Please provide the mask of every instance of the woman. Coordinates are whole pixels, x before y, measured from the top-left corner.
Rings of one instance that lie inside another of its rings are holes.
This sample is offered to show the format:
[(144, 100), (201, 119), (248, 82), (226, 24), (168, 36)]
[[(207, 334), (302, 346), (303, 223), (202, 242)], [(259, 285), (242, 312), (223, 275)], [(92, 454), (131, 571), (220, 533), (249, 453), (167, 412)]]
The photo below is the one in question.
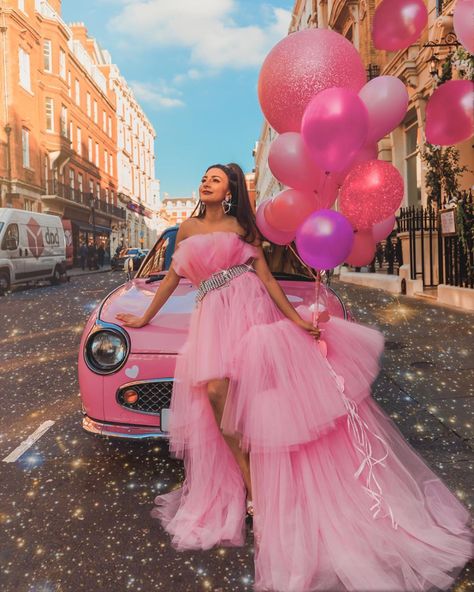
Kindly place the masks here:
[(236, 164), (209, 166), (200, 183), (199, 213), (183, 222), (178, 231), (173, 262), (148, 309), (140, 317), (122, 312), (116, 316), (125, 326), (142, 327), (154, 317), (178, 285), (181, 274), (199, 287), (186, 343), (177, 357), (169, 423), (171, 455), (184, 459), (186, 477), (182, 487), (156, 497), (152, 515), (161, 520), (176, 549), (207, 549), (217, 545), (243, 545), (245, 532), (245, 509), (253, 516), (255, 540), (255, 589), (288, 592), (329, 591), (424, 591), (448, 588), (472, 555), (473, 547), (468, 511), (405, 440), (399, 430), (370, 395), (370, 386), (378, 373), (384, 338), (379, 331), (334, 317), (324, 324), (324, 348), (317, 327), (300, 317), (268, 269), (245, 184), (244, 174)]

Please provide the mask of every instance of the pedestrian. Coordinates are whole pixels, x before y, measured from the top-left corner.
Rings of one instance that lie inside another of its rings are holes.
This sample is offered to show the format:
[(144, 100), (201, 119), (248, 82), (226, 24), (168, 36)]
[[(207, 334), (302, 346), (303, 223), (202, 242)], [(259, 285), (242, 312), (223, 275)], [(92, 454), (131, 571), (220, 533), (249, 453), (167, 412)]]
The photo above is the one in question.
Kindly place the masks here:
[(371, 395), (371, 385), (379, 371), (384, 338), (379, 330), (333, 316), (320, 328), (300, 316), (268, 269), (241, 168), (233, 164), (208, 167), (199, 186), (198, 213), (180, 224), (171, 265), (147, 309), (140, 315), (119, 312), (116, 317), (124, 326), (142, 328), (152, 320), (184, 277), (199, 287), (186, 344), (177, 356), (169, 418), (169, 448), (172, 456), (184, 459), (185, 479), (181, 487), (155, 497), (152, 516), (159, 519), (177, 550), (243, 545), (245, 538), (245, 514), (253, 515), (255, 578), (255, 591), (284, 592), (379, 590), (407, 592), (447, 589), (474, 553), (469, 511), (416, 452)]
[(100, 243), (99, 247), (97, 248), (98, 268), (102, 268), (104, 264), (105, 252), (104, 243)]
[(82, 242), (79, 251), (80, 261), (81, 267), (84, 272), (85, 268), (85, 265), (87, 260), (88, 254), (88, 250), (87, 246), (85, 242)]
[(88, 263), (88, 269), (91, 270), (97, 269), (97, 250), (95, 244), (96, 243), (90, 242), (88, 248), (88, 257), (87, 255)]

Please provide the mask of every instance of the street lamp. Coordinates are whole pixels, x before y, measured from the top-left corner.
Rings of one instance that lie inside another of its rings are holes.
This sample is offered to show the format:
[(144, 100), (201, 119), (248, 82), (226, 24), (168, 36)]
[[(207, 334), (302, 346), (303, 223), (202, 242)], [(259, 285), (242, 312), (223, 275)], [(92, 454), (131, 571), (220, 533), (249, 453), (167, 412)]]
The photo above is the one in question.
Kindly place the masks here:
[(93, 235), (93, 244), (95, 245), (96, 241), (96, 237), (95, 216), (95, 198), (93, 193), (91, 193), (89, 199), (89, 205), (91, 209), (92, 215)]

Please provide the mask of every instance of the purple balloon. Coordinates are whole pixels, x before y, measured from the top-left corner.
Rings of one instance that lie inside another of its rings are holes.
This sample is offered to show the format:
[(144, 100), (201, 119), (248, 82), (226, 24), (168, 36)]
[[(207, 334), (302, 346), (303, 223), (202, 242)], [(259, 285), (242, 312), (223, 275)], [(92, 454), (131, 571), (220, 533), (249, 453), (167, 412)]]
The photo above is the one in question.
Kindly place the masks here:
[(372, 34), (375, 48), (390, 51), (395, 51), (407, 48), (417, 41), (428, 20), (428, 12), (425, 4), (423, 0), (383, 0), (376, 9), (374, 14)]
[(316, 164), (325, 172), (339, 172), (346, 168), (367, 139), (368, 127), (368, 112), (366, 107), (355, 91), (345, 88), (334, 87), (318, 93), (310, 102), (304, 113), (302, 123), (302, 136), (308, 150)]
[(474, 83), (468, 80), (451, 80), (439, 86), (428, 100), (426, 111), (426, 138), (429, 143), (437, 145), (448, 146), (470, 139), (474, 132)]
[(325, 209), (313, 213), (299, 226), (296, 232), (296, 245), (300, 256), (307, 265), (319, 270), (331, 269), (344, 262), (350, 253), (354, 242), (354, 232), (352, 226), (345, 216), (333, 210)]
[(277, 230), (267, 223), (264, 213), (266, 207), (271, 200), (272, 199), (266, 199), (257, 207), (256, 214), (256, 224), (261, 233), (271, 242), (276, 244), (283, 245), (288, 244), (294, 240), (295, 236), (295, 232), (285, 232)]
[(369, 81), (359, 92), (359, 96), (367, 107), (369, 116), (369, 129), (367, 142), (369, 143), (377, 141), (398, 126), (405, 116), (409, 100), (409, 95), (404, 83), (399, 78), (392, 76), (379, 76)]

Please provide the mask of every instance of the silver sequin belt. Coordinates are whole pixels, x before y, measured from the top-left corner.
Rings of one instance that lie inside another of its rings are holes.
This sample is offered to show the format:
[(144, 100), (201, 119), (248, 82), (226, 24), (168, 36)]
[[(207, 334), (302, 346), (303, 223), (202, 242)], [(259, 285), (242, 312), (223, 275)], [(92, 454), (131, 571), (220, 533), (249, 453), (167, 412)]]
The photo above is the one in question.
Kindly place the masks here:
[(198, 291), (196, 297), (196, 303), (202, 300), (206, 293), (214, 289), (218, 289), (229, 285), (230, 280), (248, 271), (256, 273), (254, 268), (249, 264), (246, 263), (242, 264), (236, 265), (212, 274), (210, 278), (200, 282)]

